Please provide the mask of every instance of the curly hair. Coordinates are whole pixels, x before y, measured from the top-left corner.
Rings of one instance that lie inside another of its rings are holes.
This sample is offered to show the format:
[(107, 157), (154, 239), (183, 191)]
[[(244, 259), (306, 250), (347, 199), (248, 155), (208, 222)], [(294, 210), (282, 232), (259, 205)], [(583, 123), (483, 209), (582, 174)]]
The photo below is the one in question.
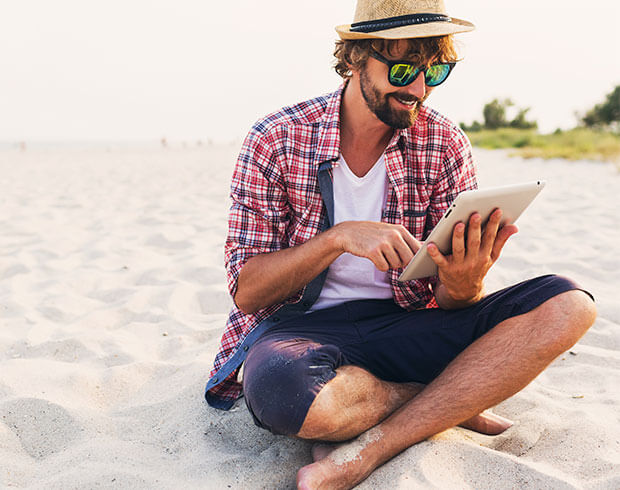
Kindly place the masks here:
[[(376, 39), (363, 39), (359, 40), (337, 40), (334, 55), (336, 59), (334, 63), (334, 70), (344, 79), (349, 79), (352, 75), (352, 69), (360, 69), (364, 67), (368, 58), (371, 49), (393, 56), (398, 40)], [(414, 62), (427, 63), (434, 59), (444, 62), (453, 62), (458, 60), (457, 54), (452, 35), (432, 37), (405, 39), (408, 43), (407, 51), (402, 58), (410, 60)]]

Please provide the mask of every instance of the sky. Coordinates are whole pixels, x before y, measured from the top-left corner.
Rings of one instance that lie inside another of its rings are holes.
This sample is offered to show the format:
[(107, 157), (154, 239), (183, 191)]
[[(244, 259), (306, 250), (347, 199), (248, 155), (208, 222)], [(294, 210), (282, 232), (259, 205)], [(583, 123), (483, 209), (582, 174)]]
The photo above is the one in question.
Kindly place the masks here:
[[(22, 0), (0, 2), (0, 141), (158, 140), (165, 136), (168, 140), (229, 142), (243, 138), (254, 121), (280, 107), (336, 90), (341, 80), (331, 68), (336, 25), (353, 22), (355, 0), (317, 0), (301, 2), (278, 0), (219, 2), (199, 0)], [(482, 119), (482, 106), (494, 98), (510, 97), (519, 108), (531, 107), (529, 117), (538, 121), (542, 131), (574, 127), (576, 112), (582, 113), (600, 101), (620, 82), (620, 39), (617, 22), (620, 17), (620, 3), (616, 0), (591, 0), (586, 4), (572, 0), (522, 0), (516, 3), (499, 0), (445, 0), (449, 15), (471, 21), (478, 27), (474, 32), (456, 36), (462, 58), (447, 82), (432, 93), (427, 103), (458, 123)]]

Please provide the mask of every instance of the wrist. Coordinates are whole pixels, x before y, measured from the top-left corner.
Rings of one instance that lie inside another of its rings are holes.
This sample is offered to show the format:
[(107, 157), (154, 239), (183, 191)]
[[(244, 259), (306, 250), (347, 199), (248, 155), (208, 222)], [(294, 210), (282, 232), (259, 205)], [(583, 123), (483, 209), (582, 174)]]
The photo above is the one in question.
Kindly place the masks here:
[(438, 305), (444, 309), (463, 308), (474, 304), (481, 300), (484, 296), (484, 288), (483, 284), (473, 290), (468, 290), (458, 289), (452, 290), (439, 281), (435, 294)]
[(467, 295), (459, 300), (460, 302), (468, 305), (472, 305), (480, 301), (484, 296), (484, 291), (483, 289), (479, 289), (479, 290), (474, 293), (475, 294)]
[(345, 246), (344, 233), (343, 235), (344, 222), (341, 222), (326, 230), (323, 234), (327, 241), (330, 252), (335, 252), (339, 255), (346, 252)]
[(468, 291), (460, 290), (451, 291), (446, 288), (446, 291), (452, 300), (460, 302), (475, 302), (482, 298), (483, 294), (482, 288)]

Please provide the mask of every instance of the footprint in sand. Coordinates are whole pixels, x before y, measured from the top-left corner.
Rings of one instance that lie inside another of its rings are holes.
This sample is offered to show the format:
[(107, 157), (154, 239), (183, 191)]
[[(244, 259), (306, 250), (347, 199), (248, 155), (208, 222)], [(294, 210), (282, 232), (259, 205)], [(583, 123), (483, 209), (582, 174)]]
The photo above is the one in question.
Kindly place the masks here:
[(217, 283), (221, 283), (225, 288), (226, 275), (223, 267), (192, 267), (182, 270), (180, 276), (181, 278), (194, 284), (202, 286)]
[(0, 405), (0, 420), (18, 437), (24, 450), (33, 458), (40, 460), (65, 449), (76, 439), (80, 437), (83, 430), (72, 416), (62, 407), (46, 400), (34, 398), (19, 398)]
[(61, 310), (52, 306), (41, 306), (36, 309), (45, 317), (45, 318), (53, 322), (60, 323), (67, 322), (72, 318)]
[(490, 448), (519, 457), (525, 455), (537, 445), (540, 440), (544, 438), (547, 431), (543, 426), (530, 425), (525, 427), (525, 424), (513, 431), (510, 436), (500, 437), (488, 445)]
[(30, 272), (30, 269), (21, 264), (16, 264), (11, 266), (10, 266), (2, 271), (0, 275), (0, 279), (5, 280), (3, 279), (8, 279), (20, 274), (26, 274)]
[(26, 315), (26, 309), (20, 305), (9, 300), (5, 298), (0, 305), (0, 318), (24, 318)]
[(112, 304), (126, 301), (135, 291), (133, 289), (123, 288), (117, 288), (115, 289), (104, 289), (96, 291), (90, 292), (87, 296), (92, 299), (98, 300), (108, 304)]
[(169, 276), (170, 272), (160, 268), (148, 270), (141, 274), (137, 280), (136, 280), (135, 284), (139, 286), (153, 286), (168, 285), (173, 283)]
[(197, 292), (196, 294), (202, 314), (210, 314), (226, 312), (229, 310), (232, 305), (232, 301), (224, 285), (219, 289), (207, 289)]
[(96, 354), (85, 345), (84, 343), (77, 339), (70, 338), (62, 340), (44, 342), (29, 349), (22, 357), (39, 358), (52, 359), (63, 362), (78, 362), (95, 358)]
[(194, 245), (186, 240), (176, 241), (172, 241), (167, 239), (164, 235), (160, 234), (156, 234), (151, 236), (146, 240), (145, 245), (170, 251), (176, 251), (190, 248)]

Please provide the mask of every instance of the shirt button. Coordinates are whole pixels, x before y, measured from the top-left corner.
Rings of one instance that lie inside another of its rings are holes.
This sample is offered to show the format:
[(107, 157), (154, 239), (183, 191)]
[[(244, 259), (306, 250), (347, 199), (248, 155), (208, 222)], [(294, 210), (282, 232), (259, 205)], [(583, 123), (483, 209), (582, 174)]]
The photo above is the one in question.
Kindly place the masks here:
[(218, 378), (216, 376), (215, 378), (214, 376), (213, 381), (217, 383), (218, 382)]
[(280, 320), (280, 318), (276, 316), (274, 318), (273, 316), (273, 321), (275, 322), (279, 322)]
[(247, 352), (249, 348), (248, 346), (244, 346), (243, 349), (246, 353)]

